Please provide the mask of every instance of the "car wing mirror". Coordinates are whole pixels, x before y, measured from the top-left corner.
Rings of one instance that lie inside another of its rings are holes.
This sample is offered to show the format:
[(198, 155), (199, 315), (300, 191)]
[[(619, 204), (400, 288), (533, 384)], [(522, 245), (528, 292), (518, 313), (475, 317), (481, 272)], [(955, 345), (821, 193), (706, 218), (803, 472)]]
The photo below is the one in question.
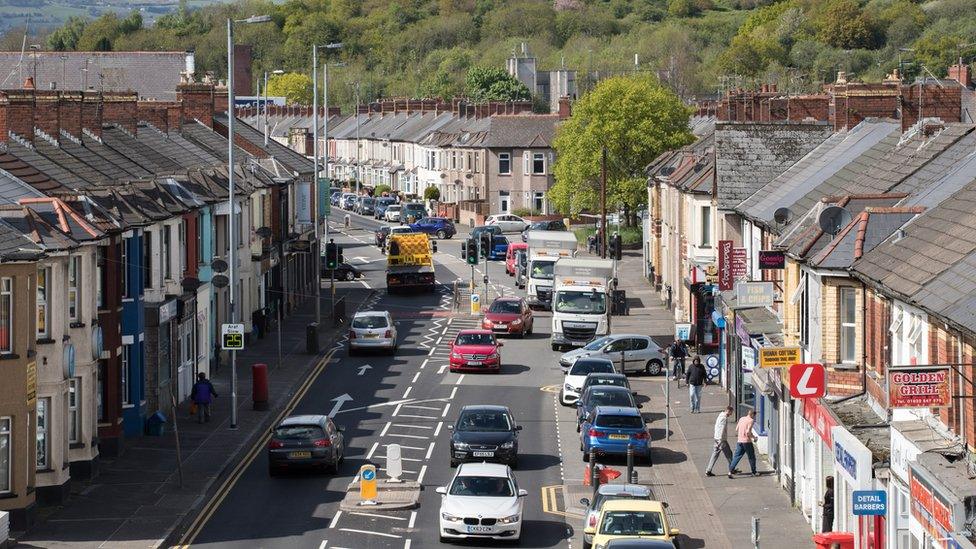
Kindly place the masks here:
[(519, 431), (523, 430), (523, 426), (521, 425), (517, 425), (516, 428), (517, 431)]
[(446, 495), (448, 489), (444, 486), (442, 486), (440, 487), (435, 488), (435, 492), (442, 495)]
[(528, 495), (528, 491), (525, 489), (519, 489), (518, 492), (518, 497), (525, 497)]
[(670, 531), (670, 535), (673, 536), (677, 536), (681, 534), (680, 529), (676, 528), (672, 528)]
[(643, 404), (639, 403), (637, 403), (636, 408), (641, 409), (643, 408)]

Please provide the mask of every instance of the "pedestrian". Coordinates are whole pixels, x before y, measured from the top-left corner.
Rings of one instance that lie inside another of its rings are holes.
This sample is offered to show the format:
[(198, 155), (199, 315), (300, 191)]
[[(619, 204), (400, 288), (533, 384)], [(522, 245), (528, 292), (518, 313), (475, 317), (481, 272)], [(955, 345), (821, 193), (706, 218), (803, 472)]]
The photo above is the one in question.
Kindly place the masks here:
[(209, 422), (211, 415), (210, 406), (214, 398), (218, 396), (212, 384), (203, 371), (198, 374), (198, 380), (194, 385), (191, 392), (192, 398), (197, 407), (197, 411), (198, 423)]
[(727, 440), (728, 432), (728, 419), (733, 413), (734, 409), (730, 406), (718, 414), (715, 422), (713, 435), (714, 447), (705, 471), (705, 475), (710, 477), (713, 476), (712, 470), (717, 461), (718, 457), (723, 454), (730, 466), (729, 471), (731, 473), (737, 472), (731, 468), (732, 456), (732, 452)]
[(825, 491), (822, 503), (822, 532), (829, 532), (833, 531), (834, 513), (834, 479), (832, 475), (825, 478)]
[(733, 472), (744, 454), (747, 457), (749, 462), (752, 476), (759, 476), (756, 467), (756, 460), (754, 444), (755, 436), (753, 433), (753, 427), (756, 415), (755, 410), (750, 410), (748, 414), (739, 419), (736, 427), (737, 437), (737, 444), (732, 461), (728, 478), (733, 479)]
[(692, 362), (685, 375), (685, 379), (689, 387), (690, 403), (691, 413), (699, 413), (702, 387), (707, 379), (707, 373), (699, 357), (695, 357)]
[(684, 371), (684, 361), (687, 355), (687, 349), (683, 342), (677, 339), (675, 339), (673, 343), (669, 346), (669, 351), (672, 361), (672, 380), (678, 381), (679, 375), (683, 375)]

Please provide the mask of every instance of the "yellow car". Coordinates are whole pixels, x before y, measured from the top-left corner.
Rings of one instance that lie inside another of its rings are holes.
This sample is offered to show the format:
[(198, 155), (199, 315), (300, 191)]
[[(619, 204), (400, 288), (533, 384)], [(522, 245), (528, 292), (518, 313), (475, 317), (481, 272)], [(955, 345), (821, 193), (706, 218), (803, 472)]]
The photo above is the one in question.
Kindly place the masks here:
[(666, 505), (661, 501), (638, 500), (611, 500), (604, 504), (598, 518), (593, 544), (594, 549), (604, 549), (611, 540), (622, 539), (648, 539), (670, 541), (674, 542), (676, 536), (680, 533), (678, 529), (671, 528), (665, 511)]

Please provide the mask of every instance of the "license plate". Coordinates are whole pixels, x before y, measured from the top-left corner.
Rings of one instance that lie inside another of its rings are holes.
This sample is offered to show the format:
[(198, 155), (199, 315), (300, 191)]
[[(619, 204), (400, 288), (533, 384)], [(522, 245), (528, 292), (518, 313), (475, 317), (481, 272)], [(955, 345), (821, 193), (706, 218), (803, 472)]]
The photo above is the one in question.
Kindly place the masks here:
[(493, 531), (493, 527), (489, 526), (468, 526), (467, 529), (469, 533), (489, 533)]
[(630, 436), (629, 435), (621, 434), (610, 434), (608, 438), (612, 440), (629, 440)]
[(469, 361), (468, 364), (470, 366), (481, 366), (483, 363), (480, 361)]
[(297, 451), (295, 452), (290, 452), (288, 455), (289, 459), (307, 459), (311, 457), (311, 451)]
[(377, 338), (378, 336), (378, 334), (369, 334), (369, 333), (365, 335), (365, 338)]
[(489, 451), (475, 451), (471, 453), (475, 457), (493, 457), (494, 453), (495, 452)]
[(496, 329), (497, 328), (506, 328), (507, 326), (506, 324), (502, 323), (498, 323), (494, 325)]

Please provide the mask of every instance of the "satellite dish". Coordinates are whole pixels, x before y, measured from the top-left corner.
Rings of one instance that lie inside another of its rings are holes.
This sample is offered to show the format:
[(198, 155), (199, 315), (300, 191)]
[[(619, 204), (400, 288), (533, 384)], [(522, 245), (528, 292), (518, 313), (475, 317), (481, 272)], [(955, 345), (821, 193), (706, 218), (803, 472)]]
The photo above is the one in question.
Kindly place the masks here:
[(792, 218), (792, 213), (790, 209), (786, 207), (780, 207), (775, 210), (774, 215), (774, 219), (779, 225), (784, 225), (790, 222)]
[(213, 276), (211, 281), (214, 286), (218, 288), (223, 288), (229, 286), (229, 280), (227, 276), (218, 274), (218, 275)]
[(849, 224), (852, 219), (851, 213), (843, 207), (831, 205), (823, 209), (818, 218), (818, 223), (821, 229), (828, 234), (835, 235), (844, 227)]
[(668, 176), (675, 172), (676, 167), (670, 166), (668, 166), (661, 169), (660, 174), (662, 176)]
[(255, 230), (256, 235), (261, 238), (270, 238), (273, 234), (273, 230), (269, 227), (261, 227)]
[(216, 272), (225, 272), (228, 268), (228, 264), (225, 260), (221, 259), (215, 259), (211, 265), (212, 269)]

